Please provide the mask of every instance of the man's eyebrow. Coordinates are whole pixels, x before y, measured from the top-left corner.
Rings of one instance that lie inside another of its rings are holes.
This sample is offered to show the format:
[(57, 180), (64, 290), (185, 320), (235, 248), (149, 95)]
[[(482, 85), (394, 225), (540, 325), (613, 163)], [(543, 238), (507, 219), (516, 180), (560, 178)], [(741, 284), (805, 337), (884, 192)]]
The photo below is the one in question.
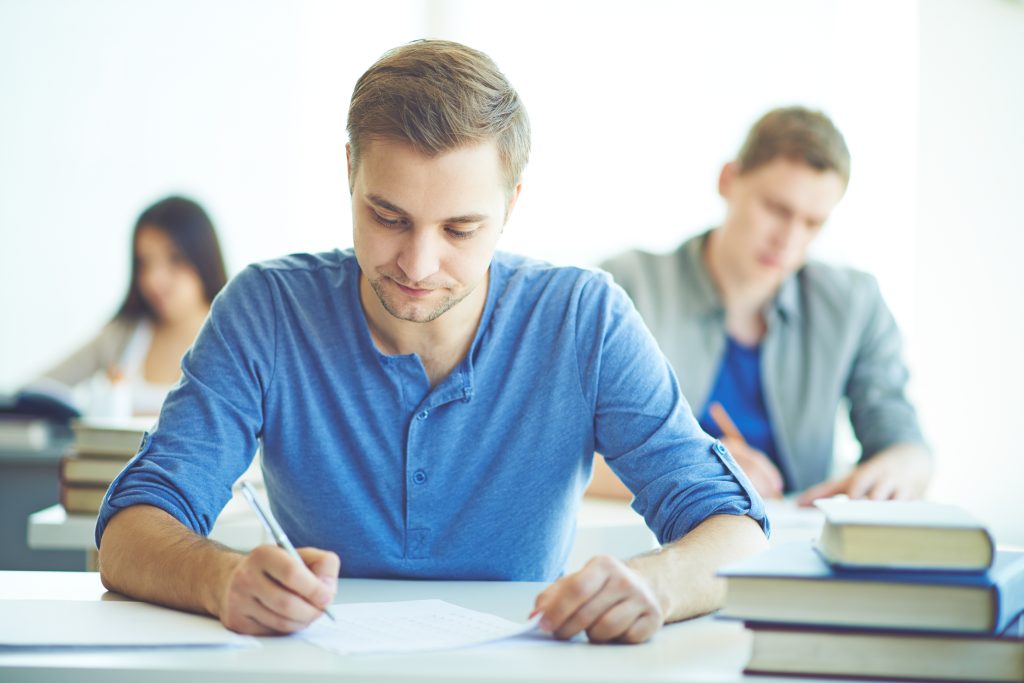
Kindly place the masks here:
[(477, 213), (473, 214), (470, 214), (448, 218), (443, 222), (447, 223), (462, 224), (485, 222), (488, 218), (488, 215)]
[[(374, 194), (369, 194), (365, 196), (369, 202), (381, 208), (405, 217), (410, 217), (408, 212), (378, 195)], [(489, 216), (481, 213), (473, 213), (448, 218), (441, 222), (451, 224), (460, 224), (479, 223), (488, 220)]]
[(367, 200), (379, 207), (392, 212), (405, 216), (410, 215), (406, 211), (397, 206), (378, 195), (374, 194), (370, 194), (366, 196)]

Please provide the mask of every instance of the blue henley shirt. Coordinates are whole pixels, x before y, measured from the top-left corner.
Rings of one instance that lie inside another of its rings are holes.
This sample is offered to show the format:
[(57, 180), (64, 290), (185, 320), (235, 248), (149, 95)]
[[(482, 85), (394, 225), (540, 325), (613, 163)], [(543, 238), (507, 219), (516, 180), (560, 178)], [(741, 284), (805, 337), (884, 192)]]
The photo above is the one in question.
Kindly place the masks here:
[(207, 535), (262, 441), (263, 467), (272, 510), (295, 545), (327, 548), (340, 554), (342, 576), (400, 578), (550, 581), (562, 574), (574, 538), (576, 513), (591, 473), (593, 453), (599, 451), (636, 497), (632, 503), (662, 543), (673, 541), (713, 514), (749, 515), (769, 532), (762, 501), (727, 451), (699, 428), (670, 368), (624, 292), (602, 271), (557, 267), (500, 252), (493, 258), (484, 313), (467, 356), (433, 390), (417, 355), (382, 355), (373, 344), (359, 298), (359, 268), (352, 250), (295, 255), (248, 267), (231, 281), (214, 302), (207, 323), (182, 361), (183, 380), (168, 395), (155, 428), (145, 436), (139, 452), (110, 486), (96, 525), (97, 546), (112, 514), (140, 503), (159, 507), (199, 534)]

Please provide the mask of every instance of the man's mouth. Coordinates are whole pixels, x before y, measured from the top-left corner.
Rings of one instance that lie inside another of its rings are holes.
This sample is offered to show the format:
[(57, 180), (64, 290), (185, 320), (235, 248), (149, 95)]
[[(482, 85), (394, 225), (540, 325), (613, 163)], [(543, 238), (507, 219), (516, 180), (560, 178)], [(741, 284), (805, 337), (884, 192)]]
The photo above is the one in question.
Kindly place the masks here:
[(396, 286), (400, 289), (401, 292), (410, 297), (419, 298), (426, 297), (435, 290), (429, 289), (423, 289), (408, 287), (395, 282)]

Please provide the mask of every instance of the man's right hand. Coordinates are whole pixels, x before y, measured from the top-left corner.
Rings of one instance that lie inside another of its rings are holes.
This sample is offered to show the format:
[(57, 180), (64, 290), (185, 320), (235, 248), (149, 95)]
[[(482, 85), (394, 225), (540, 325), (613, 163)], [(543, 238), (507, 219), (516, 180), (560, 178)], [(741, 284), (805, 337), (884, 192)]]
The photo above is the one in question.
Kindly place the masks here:
[(760, 495), (765, 499), (781, 497), (783, 489), (783, 478), (779, 470), (765, 453), (751, 446), (744, 440), (723, 436), (720, 440), (729, 451), (751, 481)]
[(227, 574), (220, 592), (218, 617), (226, 627), (239, 633), (254, 635), (273, 635), (293, 633), (304, 628), (316, 620), (331, 603), (336, 593), (340, 561), (335, 553), (314, 548), (299, 548), (298, 552), (306, 564), (301, 566), (281, 548), (271, 545), (261, 545), (245, 556), (241, 556)]
[(763, 498), (777, 498), (781, 497), (785, 482), (780, 472), (765, 453), (749, 445), (725, 408), (719, 402), (712, 402), (709, 406), (709, 413), (722, 432), (721, 442), (728, 450)]

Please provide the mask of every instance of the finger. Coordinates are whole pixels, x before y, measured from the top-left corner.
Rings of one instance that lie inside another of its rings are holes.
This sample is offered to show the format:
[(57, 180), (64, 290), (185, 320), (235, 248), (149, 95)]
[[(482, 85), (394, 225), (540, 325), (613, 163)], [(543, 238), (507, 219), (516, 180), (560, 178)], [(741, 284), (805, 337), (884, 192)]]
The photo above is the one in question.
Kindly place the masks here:
[(709, 412), (712, 418), (722, 432), (723, 436), (727, 438), (746, 442), (737, 426), (723, 406), (717, 402), (712, 402), (709, 407)]
[(762, 498), (769, 498), (774, 496), (776, 492), (772, 483), (764, 474), (756, 470), (746, 470), (747, 475), (755, 489)]
[(601, 590), (584, 604), (561, 625), (553, 634), (559, 639), (568, 639), (588, 629), (593, 625), (607, 612), (619, 603), (630, 598), (635, 592), (635, 587), (630, 581), (627, 574), (618, 574), (609, 576)]
[(662, 624), (660, 619), (653, 613), (649, 612), (643, 612), (636, 620), (633, 624), (619, 640), (620, 642), (629, 643), (641, 643), (650, 639)]
[(865, 494), (865, 497), (871, 500), (889, 500), (893, 498), (896, 490), (896, 482), (894, 478), (890, 477), (880, 477), (874, 484)]
[(251, 555), (258, 568), (288, 591), (299, 596), (314, 607), (322, 609), (329, 605), (334, 596), (335, 588), (324, 584), (308, 567), (298, 562), (282, 549), (275, 546), (263, 545), (253, 550)]
[(768, 458), (755, 452), (753, 460), (757, 469), (761, 474), (762, 478), (767, 482), (768, 490), (768, 495), (776, 495), (780, 494), (783, 488), (783, 479), (781, 473)]
[(784, 480), (780, 471), (766, 454), (750, 446), (744, 441), (739, 441), (729, 438), (722, 438), (722, 442), (736, 461), (752, 481), (757, 478), (763, 481), (763, 485), (755, 484), (762, 495), (778, 495), (784, 487)]
[(298, 548), (297, 551), (311, 571), (336, 594), (337, 581), (340, 573), (340, 559), (336, 553), (315, 548)]
[(809, 506), (817, 499), (830, 497), (846, 491), (847, 487), (847, 478), (845, 477), (824, 482), (811, 487), (804, 491), (797, 499), (798, 506)]
[(322, 607), (312, 604), (302, 597), (284, 587), (272, 577), (264, 572), (257, 580), (253, 596), (261, 605), (284, 620), (300, 623), (304, 626), (318, 618), (322, 612)]
[(782, 478), (777, 469), (763, 456), (758, 456), (757, 452), (749, 449), (750, 453), (746, 453), (741, 462), (738, 458), (737, 461), (754, 483), (760, 495), (770, 497), (780, 494), (783, 487)]
[(847, 492), (851, 499), (861, 499), (866, 497), (868, 493), (876, 484), (881, 479), (881, 474), (870, 467), (864, 466), (860, 466), (854, 470), (851, 476)]
[(553, 633), (560, 629), (572, 615), (576, 613), (583, 605), (599, 593), (608, 579), (609, 573), (605, 568), (602, 558), (594, 558), (579, 571), (556, 581), (538, 596), (535, 610), (544, 613), (539, 626), (542, 630)]
[(895, 500), (904, 501), (913, 500), (915, 497), (910, 486), (903, 484), (898, 484), (891, 495), (891, 499)]
[(244, 616), (237, 620), (240, 625), (230, 624), (224, 624), (230, 629), (236, 632), (244, 635), (261, 636), (270, 636), (281, 635), (281, 633), (267, 627), (255, 619), (249, 616)]
[(614, 605), (597, 619), (594, 624), (587, 629), (587, 635), (590, 641), (600, 643), (615, 641), (624, 636), (638, 619), (646, 610), (646, 606), (641, 600), (625, 600)]
[(245, 616), (268, 631), (272, 634), (288, 634), (301, 630), (310, 624), (312, 620), (293, 619), (280, 613), (263, 602), (262, 596), (253, 596), (253, 600), (244, 610)]

